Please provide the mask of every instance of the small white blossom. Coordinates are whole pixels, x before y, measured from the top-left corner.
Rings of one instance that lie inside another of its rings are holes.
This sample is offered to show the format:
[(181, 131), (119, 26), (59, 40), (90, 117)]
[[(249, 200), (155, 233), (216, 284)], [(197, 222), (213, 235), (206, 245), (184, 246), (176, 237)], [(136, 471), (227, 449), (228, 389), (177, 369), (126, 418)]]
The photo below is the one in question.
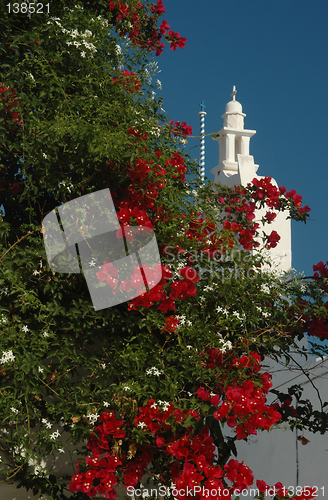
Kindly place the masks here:
[(70, 35), (71, 37), (76, 38), (74, 37), (78, 36), (79, 33), (78, 30), (73, 30)]
[(49, 334), (46, 332), (44, 332), (43, 335), (45, 337), (49, 337)]
[(8, 288), (2, 288), (0, 291), (1, 294), (3, 294), (7, 295), (8, 291)]
[(90, 267), (95, 267), (96, 266), (96, 262), (92, 260), (92, 261), (89, 262)]
[(9, 351), (3, 351), (2, 354), (2, 358), (0, 360), (0, 364), (4, 364), (8, 362), (9, 361), (15, 361), (15, 355), (13, 355), (13, 351), (11, 350), (7, 350)]
[(87, 417), (90, 421), (91, 424), (94, 424), (97, 420), (99, 417), (99, 415), (97, 414), (88, 414)]
[(103, 405), (106, 407), (110, 406), (110, 403), (105, 401), (104, 400)]
[(83, 57), (83, 59), (86, 55), (87, 54), (83, 51), (81, 51), (81, 57)]
[(68, 41), (65, 43), (69, 46), (72, 45), (73, 42), (69, 41)]
[(73, 44), (74, 45), (77, 47), (78, 47), (82, 44), (80, 42), (76, 41), (74, 41)]
[(156, 409), (157, 407), (156, 403), (154, 403), (149, 407), (152, 408)]
[(45, 153), (44, 154), (43, 152), (43, 156), (46, 160), (47, 156)]
[(37, 270), (34, 270), (33, 275), (38, 275), (41, 273)]
[(41, 374), (44, 370), (43, 368), (39, 366), (38, 369), (38, 370)]
[(162, 86), (161, 81), (157, 79), (156, 82), (156, 84), (160, 91), (161, 89), (162, 91)]
[(186, 347), (188, 350), (192, 349), (192, 346), (191, 345), (187, 345)]
[(120, 46), (118, 45), (116, 45), (115, 50), (116, 54), (119, 55), (120, 55), (122, 51)]
[(187, 326), (192, 326), (192, 322), (189, 320), (187, 320)]
[(146, 423), (144, 422), (140, 422), (138, 423), (138, 427), (139, 427), (143, 429), (145, 426), (146, 428)]
[(124, 388), (123, 389), (126, 391), (128, 391), (132, 389), (128, 386), (126, 385), (122, 387)]
[(92, 36), (92, 32), (91, 31), (87, 29), (82, 36), (92, 37), (90, 36)]
[(65, 453), (64, 449), (61, 448), (57, 450), (59, 451), (57, 452), (61, 453)]
[[(231, 350), (232, 348), (232, 343), (229, 341), (225, 341), (223, 338), (220, 338), (220, 341), (222, 345), (220, 347), (221, 352), (224, 353), (228, 350)], [(221, 337), (221, 334), (217, 334), (220, 336)]]
[(55, 439), (60, 436), (60, 433), (58, 431), (58, 430), (56, 431), (52, 434), (50, 435), (50, 439)]
[(11, 410), (14, 414), (18, 414), (19, 413), (17, 409), (13, 407), (10, 408)]
[(180, 320), (179, 321), (178, 327), (181, 326), (183, 326), (185, 323), (186, 319), (186, 315), (184, 315), (178, 316), (177, 314), (176, 318)]
[(28, 325), (24, 325), (22, 328), (22, 329), (26, 334), (29, 330), (30, 329), (26, 326)]
[(204, 296), (200, 296), (200, 301), (202, 302), (206, 300)]
[(205, 285), (204, 292), (207, 291), (213, 291), (214, 290), (213, 287), (207, 285), (206, 287)]
[(261, 291), (263, 291), (265, 293), (270, 293), (270, 289), (267, 284), (262, 284), (261, 287)]
[(29, 73), (30, 78), (34, 81), (35, 79), (33, 75), (31, 74), (33, 73)]
[(192, 397), (192, 393), (188, 392), (187, 393), (189, 397)]
[(155, 367), (153, 367), (151, 368), (146, 370), (146, 374), (149, 375), (161, 376), (159, 375), (163, 372), (159, 370)]
[(233, 317), (234, 316), (239, 320), (241, 321), (242, 319), (239, 313), (240, 312), (234, 311), (233, 313)]

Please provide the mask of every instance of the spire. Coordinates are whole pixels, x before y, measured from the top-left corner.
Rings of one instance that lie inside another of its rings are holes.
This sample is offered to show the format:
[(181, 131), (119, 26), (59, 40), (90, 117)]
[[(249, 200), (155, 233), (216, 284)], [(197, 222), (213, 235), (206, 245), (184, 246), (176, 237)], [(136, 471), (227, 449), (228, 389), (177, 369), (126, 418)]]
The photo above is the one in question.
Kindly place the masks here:
[[(222, 116), (224, 121), (223, 128), (219, 131), (217, 139), (219, 143), (219, 164), (211, 171), (215, 176), (215, 181), (224, 184), (228, 183), (230, 185), (246, 183), (253, 179), (258, 168), (254, 163), (253, 157), (249, 153), (250, 138), (257, 132), (254, 130), (248, 130), (244, 128), (244, 123), (245, 113), (243, 113), (242, 106), (236, 99), (236, 86), (233, 86), (232, 92), (230, 96), (232, 100), (227, 103), (225, 108), (225, 112)], [(241, 163), (245, 166), (240, 170)]]

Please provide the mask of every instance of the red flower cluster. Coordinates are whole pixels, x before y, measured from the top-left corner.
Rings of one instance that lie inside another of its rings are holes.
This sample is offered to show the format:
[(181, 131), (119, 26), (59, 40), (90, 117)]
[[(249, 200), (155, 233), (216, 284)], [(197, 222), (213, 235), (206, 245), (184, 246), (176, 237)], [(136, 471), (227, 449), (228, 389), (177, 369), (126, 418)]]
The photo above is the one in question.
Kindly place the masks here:
[[(225, 420), (229, 427), (236, 428), (236, 436), (238, 440), (243, 439), (252, 434), (257, 434), (257, 428), (261, 428), (269, 430), (272, 425), (281, 419), (281, 415), (276, 411), (274, 407), (265, 405), (266, 396), (271, 386), (271, 375), (264, 373), (257, 377), (262, 386), (255, 385), (254, 381), (249, 379), (244, 381), (225, 384), (226, 377), (224, 374), (220, 376), (221, 381), (214, 390), (218, 393), (212, 396), (209, 391), (207, 391), (202, 387), (197, 390), (197, 396), (205, 401), (209, 401), (215, 406), (220, 405), (213, 415), (218, 420)], [(248, 369), (253, 375), (253, 379), (260, 370), (260, 356), (255, 352), (250, 352), (248, 356), (242, 355), (240, 358), (236, 357), (229, 362), (225, 361), (221, 352), (214, 349), (209, 349), (209, 361), (206, 366), (213, 369), (217, 366), (223, 367), (230, 372), (234, 367), (237, 371)], [(240, 378), (236, 372), (236, 379)]]
[[(120, 0), (111, 0), (109, 3), (109, 10), (112, 16), (112, 21), (116, 29), (119, 36), (123, 36), (128, 35), (134, 45), (149, 51), (156, 51), (156, 55), (161, 55), (165, 44), (161, 41), (163, 36), (171, 44), (170, 48), (174, 51), (177, 46), (183, 48), (187, 40), (178, 33), (171, 31), (167, 21), (163, 21), (159, 27), (157, 25), (158, 18), (163, 15), (165, 11), (165, 7), (162, 0), (157, 0), (156, 5), (152, 5), (148, 11), (140, 1), (131, 6), (125, 4)], [(143, 37), (146, 31), (148, 35), (147, 38)]]
[(162, 331), (166, 331), (171, 332), (175, 331), (178, 327), (179, 319), (172, 315), (171, 315), (166, 318), (166, 324)]
[(200, 279), (196, 272), (188, 266), (187, 266), (179, 271), (180, 275), (185, 277), (181, 280), (177, 280), (171, 283), (171, 291), (164, 291), (164, 286), (168, 285), (167, 281), (172, 277), (172, 273), (170, 272), (169, 268), (162, 265), (162, 272), (163, 272), (161, 281), (152, 289), (147, 293), (135, 298), (132, 302), (129, 303), (129, 310), (137, 310), (137, 306), (145, 307), (149, 307), (154, 304), (154, 302), (160, 301), (161, 302), (157, 309), (165, 313), (169, 310), (175, 310), (175, 300), (183, 300), (192, 296), (196, 296), (196, 288), (194, 284), (196, 282)]
[(280, 235), (274, 230), (267, 236), (267, 239), (266, 248), (270, 249), (271, 248), (275, 248), (280, 239)]
[(112, 83), (114, 84), (118, 84), (124, 87), (125, 91), (128, 93), (132, 93), (137, 92), (141, 90), (141, 85), (139, 80), (134, 72), (130, 72), (127, 70), (121, 71), (119, 68), (116, 72), (117, 76), (116, 76), (112, 78)]
[[(221, 497), (230, 499), (234, 489), (243, 489), (253, 484), (254, 478), (250, 469), (245, 464), (232, 459), (222, 468), (213, 464), (215, 456), (215, 447), (207, 426), (203, 427), (201, 431), (196, 434), (193, 427), (201, 417), (197, 411), (188, 409), (182, 410), (171, 404), (161, 410), (152, 398), (144, 406), (139, 408), (139, 415), (135, 415), (133, 424), (116, 419), (113, 411), (102, 413), (99, 419), (102, 423), (96, 427), (88, 440), (87, 447), (92, 454), (85, 459), (85, 472), (80, 472), (81, 464), (76, 475), (72, 479), (68, 491), (80, 491), (91, 497), (97, 494), (105, 494), (106, 498), (114, 499), (116, 495), (114, 489), (119, 474), (123, 476), (125, 487), (138, 485), (151, 461), (155, 462), (158, 455), (165, 456), (166, 466), (161, 459), (161, 470), (170, 472), (170, 477), (177, 487), (178, 492), (177, 497), (182, 500), (185, 496), (184, 490), (198, 487), (202, 484), (205, 489), (213, 489), (222, 490), (222, 496), (224, 487), (222, 480), (224, 478), (232, 483), (231, 488), (225, 488), (225, 494)], [(137, 429), (141, 429), (147, 441), (152, 441), (153, 445), (147, 443), (139, 444), (133, 442), (132, 436)], [(130, 436), (128, 451), (126, 452), (122, 441), (117, 440), (126, 438), (126, 432)], [(120, 442), (120, 457), (111, 451)], [(203, 496), (197, 493), (195, 497), (202, 500)], [(187, 417), (192, 424), (186, 426)], [(160, 473), (163, 482), (165, 474)]]
[(19, 120), (20, 115), (21, 114), (15, 111), (12, 111), (13, 108), (18, 105), (18, 101), (14, 99), (14, 98), (16, 91), (6, 86), (2, 86), (2, 82), (0, 82), (0, 101), (8, 102), (9, 103), (5, 105), (4, 109), (5, 113), (10, 113), (14, 123), (17, 122), (18, 125), (22, 126), (23, 124), (22, 120)]
[(321, 260), (317, 265), (313, 265), (314, 276), (317, 277), (321, 276), (322, 277), (328, 277), (328, 260), (325, 265)]
[[(187, 123), (185, 121), (180, 124), (180, 121), (175, 122), (172, 120), (168, 123), (174, 128), (170, 131), (176, 136), (183, 136), (192, 135), (192, 127), (187, 125)], [(171, 47), (172, 49), (172, 44)]]

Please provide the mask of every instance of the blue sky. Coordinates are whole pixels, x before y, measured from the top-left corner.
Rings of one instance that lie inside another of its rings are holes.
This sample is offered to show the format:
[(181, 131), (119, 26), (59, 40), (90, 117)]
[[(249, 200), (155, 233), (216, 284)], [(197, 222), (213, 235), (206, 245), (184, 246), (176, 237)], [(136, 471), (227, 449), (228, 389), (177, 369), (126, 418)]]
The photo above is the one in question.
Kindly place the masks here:
[[(327, 98), (328, 78), (328, 3), (317, 0), (312, 1), (278, 0), (271, 2), (260, 0), (225, 2), (218, 0), (165, 0), (166, 12), (162, 19), (166, 19), (173, 29), (189, 40), (185, 48), (172, 51), (167, 47), (157, 60), (161, 71), (159, 75), (163, 88), (158, 94), (164, 97), (163, 107), (174, 121), (185, 121), (192, 126), (195, 136), (199, 134), (199, 103), (204, 100), (206, 107), (206, 133), (218, 132), (223, 124), (222, 116), (234, 85), (237, 89), (236, 99), (241, 103), (246, 114), (245, 128), (258, 131), (250, 143), (250, 153), (259, 167), (258, 174), (272, 176), (279, 184), (295, 190), (303, 196), (303, 204), (311, 206), (310, 219), (306, 225), (292, 222), (292, 266), (306, 275), (312, 275), (312, 264), (328, 260), (327, 205), (328, 156), (327, 151), (328, 102)], [(209, 137), (206, 140), (206, 175), (213, 180), (210, 170), (218, 164), (218, 144)], [(198, 139), (190, 139), (187, 146), (198, 146)], [(191, 151), (192, 156), (198, 159), (199, 150), (195, 147)]]

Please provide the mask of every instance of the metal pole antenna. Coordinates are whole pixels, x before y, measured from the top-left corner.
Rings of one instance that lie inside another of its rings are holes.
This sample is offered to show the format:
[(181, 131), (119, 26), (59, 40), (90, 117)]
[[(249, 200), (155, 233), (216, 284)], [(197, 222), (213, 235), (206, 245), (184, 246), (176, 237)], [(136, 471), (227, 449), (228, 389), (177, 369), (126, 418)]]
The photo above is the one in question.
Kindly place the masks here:
[(198, 113), (200, 117), (200, 147), (199, 168), (199, 173), (202, 181), (204, 181), (205, 173), (205, 116), (206, 114), (205, 109), (206, 107), (203, 100), (200, 104), (202, 110)]

